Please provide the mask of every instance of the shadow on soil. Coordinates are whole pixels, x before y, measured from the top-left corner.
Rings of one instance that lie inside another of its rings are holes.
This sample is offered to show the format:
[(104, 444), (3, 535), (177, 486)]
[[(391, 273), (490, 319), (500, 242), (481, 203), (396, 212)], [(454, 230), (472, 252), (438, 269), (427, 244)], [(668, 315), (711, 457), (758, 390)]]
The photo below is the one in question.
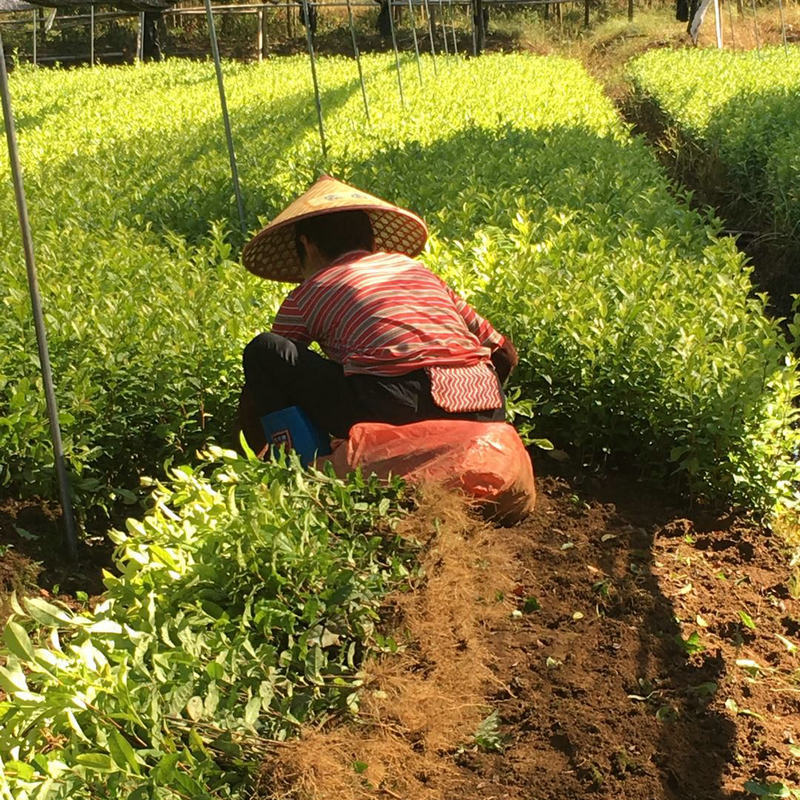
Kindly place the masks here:
[(566, 480), (550, 477), (539, 480), (539, 504), (532, 517), (521, 525), (498, 533), (512, 540), (521, 569), (517, 596), (536, 598), (541, 608), (492, 633), (498, 682), (507, 686), (491, 699), (512, 739), (504, 755), (469, 753), (460, 764), (483, 781), (483, 797), (552, 800), (568, 797), (593, 797), (602, 800), (732, 800), (745, 795), (725, 789), (731, 764), (736, 764), (736, 728), (729, 718), (710, 706), (727, 670), (719, 651), (689, 655), (683, 649), (677, 609), (659, 585), (659, 551), (655, 542), (697, 531), (682, 509), (640, 490), (633, 478), (602, 480), (578, 490)]

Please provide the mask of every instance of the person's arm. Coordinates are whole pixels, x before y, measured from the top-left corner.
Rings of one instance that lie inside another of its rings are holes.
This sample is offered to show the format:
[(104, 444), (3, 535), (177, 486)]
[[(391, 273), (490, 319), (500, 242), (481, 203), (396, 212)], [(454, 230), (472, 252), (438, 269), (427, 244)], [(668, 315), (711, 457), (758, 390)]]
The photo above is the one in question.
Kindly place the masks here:
[(309, 331), (304, 317), (291, 292), (285, 299), (277, 313), (272, 325), (271, 332), (291, 340), (299, 344), (308, 345), (313, 341)]
[(480, 316), (464, 299), (443, 282), (443, 283), (459, 314), (464, 320), (468, 328), (478, 339), (482, 346), (489, 347), (491, 351), (491, 360), (502, 384), (506, 380), (518, 363), (519, 359), (513, 343), (509, 338), (496, 331), (489, 321)]
[(507, 337), (503, 337), (503, 343), (496, 349), (492, 352), (491, 359), (501, 383), (504, 383), (518, 363), (519, 359), (516, 349), (512, 341)]

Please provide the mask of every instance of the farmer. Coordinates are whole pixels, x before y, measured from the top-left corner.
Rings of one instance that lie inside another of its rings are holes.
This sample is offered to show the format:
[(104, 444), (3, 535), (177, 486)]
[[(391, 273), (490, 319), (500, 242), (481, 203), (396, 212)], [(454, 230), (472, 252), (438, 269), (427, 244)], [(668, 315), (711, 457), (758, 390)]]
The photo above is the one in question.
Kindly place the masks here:
[[(504, 420), (504, 398), (501, 385), (518, 362), (515, 347), (434, 274), (413, 258), (421, 252), (427, 237), (426, 225), (417, 215), (324, 175), (250, 241), (242, 253), (245, 268), (264, 278), (300, 284), (283, 301), (269, 333), (260, 333), (245, 348), (243, 358), (245, 383), (240, 404), (240, 423), (249, 445), (258, 452), (265, 445), (259, 417), (292, 405), (302, 408), (316, 426), (337, 437), (346, 437), (352, 425), (365, 420), (399, 425), (427, 419)], [(327, 359), (307, 347), (317, 341)]]

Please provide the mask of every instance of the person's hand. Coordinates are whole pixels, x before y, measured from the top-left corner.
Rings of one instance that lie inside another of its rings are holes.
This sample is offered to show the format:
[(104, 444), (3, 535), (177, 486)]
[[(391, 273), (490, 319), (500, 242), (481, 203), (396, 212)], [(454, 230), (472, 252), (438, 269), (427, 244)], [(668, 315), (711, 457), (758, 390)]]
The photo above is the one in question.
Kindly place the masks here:
[(492, 353), (491, 360), (502, 384), (505, 382), (519, 361), (519, 357), (515, 347), (510, 338), (505, 337), (503, 344)]

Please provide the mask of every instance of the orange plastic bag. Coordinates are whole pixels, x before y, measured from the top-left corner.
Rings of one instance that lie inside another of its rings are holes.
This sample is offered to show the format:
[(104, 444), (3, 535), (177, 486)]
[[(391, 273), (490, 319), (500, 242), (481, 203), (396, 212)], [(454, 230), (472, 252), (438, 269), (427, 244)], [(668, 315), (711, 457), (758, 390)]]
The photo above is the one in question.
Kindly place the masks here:
[(487, 516), (509, 523), (519, 520), (532, 510), (535, 500), (535, 487), (531, 460), (515, 429), (507, 423), (487, 423), (457, 420), (430, 420), (401, 426), (378, 423), (358, 423), (351, 429), (349, 437), (334, 448), (333, 454), (318, 461), (331, 461), (337, 475), (343, 476), (360, 466), (365, 474), (374, 473), (383, 478), (398, 474), (412, 482), (435, 482), (462, 491), (475, 500)]

